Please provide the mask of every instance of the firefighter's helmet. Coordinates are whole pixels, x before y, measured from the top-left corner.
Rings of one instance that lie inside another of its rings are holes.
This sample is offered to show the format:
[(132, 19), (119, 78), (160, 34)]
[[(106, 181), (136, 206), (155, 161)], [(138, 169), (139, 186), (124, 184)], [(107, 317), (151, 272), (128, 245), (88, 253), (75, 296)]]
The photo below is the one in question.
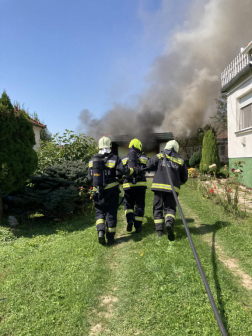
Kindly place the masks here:
[(142, 144), (139, 140), (135, 138), (136, 139), (131, 140), (130, 145), (129, 143), (129, 147), (130, 149), (133, 145), (136, 149), (140, 149), (138, 150), (142, 151)]
[(175, 150), (178, 154), (179, 149), (179, 145), (177, 141), (175, 140), (170, 140), (172, 141), (168, 141), (166, 144), (165, 149), (169, 150), (173, 148), (174, 148), (174, 152)]
[(111, 142), (111, 140), (107, 137), (103, 136), (99, 141), (98, 146), (99, 144), (99, 149), (103, 149), (106, 148), (110, 149), (112, 145)]

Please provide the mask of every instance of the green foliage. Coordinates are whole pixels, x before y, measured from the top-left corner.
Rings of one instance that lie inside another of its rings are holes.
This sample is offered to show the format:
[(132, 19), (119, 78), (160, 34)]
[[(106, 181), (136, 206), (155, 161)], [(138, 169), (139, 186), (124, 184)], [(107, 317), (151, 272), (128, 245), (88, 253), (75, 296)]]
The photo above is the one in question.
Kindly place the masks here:
[(212, 119), (217, 123), (219, 131), (223, 131), (227, 130), (227, 95), (226, 93), (222, 93), (219, 98), (220, 99), (216, 99), (216, 104), (217, 110), (216, 114)]
[(47, 142), (41, 141), (40, 146), (38, 150), (38, 161), (39, 159), (38, 168), (35, 174), (43, 174), (46, 168), (52, 165), (56, 164), (60, 164), (66, 161), (75, 161), (79, 160), (87, 163), (91, 158), (97, 151), (97, 145), (94, 139), (83, 134), (77, 135), (72, 131), (66, 130), (63, 136), (59, 136), (59, 132), (51, 138), (51, 141)]
[(32, 212), (38, 212), (46, 216), (53, 217), (64, 217), (68, 213), (73, 211), (81, 207), (83, 208), (83, 204), (81, 196), (77, 188), (81, 186), (89, 187), (89, 182), (87, 178), (87, 164), (81, 161), (70, 162), (69, 160), (60, 164), (54, 165), (45, 169), (44, 174), (39, 176), (35, 176), (30, 180), (28, 185), (13, 197), (13, 204), (14, 208), (13, 211), (17, 213)]
[(7, 193), (20, 188), (24, 185), (26, 180), (33, 174), (37, 166), (37, 155), (33, 148), (35, 144), (35, 138), (32, 125), (27, 114), (24, 110), (14, 109), (5, 91), (0, 99), (0, 197)]
[(193, 154), (189, 161), (189, 163), (190, 167), (194, 167), (199, 164), (202, 156), (201, 149), (198, 150), (198, 151)]
[(217, 144), (215, 136), (211, 129), (205, 133), (203, 141), (202, 156), (200, 163), (200, 171), (203, 172), (208, 172), (209, 170), (209, 166), (213, 164), (216, 164), (216, 171), (218, 174), (220, 167), (220, 162)]
[[(51, 141), (52, 135), (52, 134), (47, 128), (43, 128), (40, 133), (40, 140), (44, 142)], [(41, 121), (36, 112), (32, 113), (34, 114), (29, 114), (32, 119), (36, 120), (36, 121), (41, 123), (44, 124), (44, 121)]]

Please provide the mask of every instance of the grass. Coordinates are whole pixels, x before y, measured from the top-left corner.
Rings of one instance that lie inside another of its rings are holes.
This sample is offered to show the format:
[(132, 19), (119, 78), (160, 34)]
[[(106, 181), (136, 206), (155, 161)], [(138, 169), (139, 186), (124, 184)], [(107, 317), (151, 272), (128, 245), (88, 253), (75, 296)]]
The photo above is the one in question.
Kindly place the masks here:
[[(152, 213), (153, 193), (148, 189), (146, 200), (146, 210), (143, 231), (140, 235), (125, 233), (126, 226), (122, 206), (119, 211), (117, 244), (112, 247), (100, 246), (97, 241), (93, 215), (69, 219), (62, 223), (52, 224), (41, 218), (36, 219), (41, 226), (35, 225), (30, 230), (28, 226), (19, 227), (18, 240), (3, 226), (0, 232), (0, 261), (1, 265), (0, 278), (0, 298), (7, 298), (0, 302), (1, 312), (0, 335), (102, 335), (106, 336), (141, 335), (161, 336), (206, 335), (220, 335), (212, 310), (194, 259), (179, 215), (177, 214), (175, 228), (176, 240), (170, 243), (165, 236), (158, 238), (154, 228)], [(250, 274), (251, 262), (247, 259), (251, 256), (249, 230), (250, 220), (244, 221), (241, 228), (235, 220), (223, 214), (222, 209), (205, 200), (193, 189), (183, 185), (180, 198), (187, 209), (191, 209), (190, 215), (185, 214), (198, 253), (212, 292), (229, 335), (252, 335), (251, 319), (252, 315), (251, 293), (241, 286), (238, 279), (219, 261), (213, 249), (203, 240), (199, 230), (195, 228), (195, 217), (191, 214), (195, 213), (206, 229), (222, 246), (227, 255), (236, 257), (244, 271)], [(105, 304), (105, 297), (110, 298), (112, 303)]]
[(239, 259), (239, 263), (242, 267), (244, 271), (252, 277), (252, 217), (250, 214), (246, 219), (236, 218), (228, 213), (224, 212), (222, 206), (211, 203), (210, 201), (202, 197), (201, 193), (191, 189), (188, 185), (183, 188), (183, 192), (180, 199), (188, 207), (197, 215), (201, 222), (201, 225), (205, 226), (206, 233), (211, 232), (216, 235), (216, 239), (221, 245), (229, 257)]

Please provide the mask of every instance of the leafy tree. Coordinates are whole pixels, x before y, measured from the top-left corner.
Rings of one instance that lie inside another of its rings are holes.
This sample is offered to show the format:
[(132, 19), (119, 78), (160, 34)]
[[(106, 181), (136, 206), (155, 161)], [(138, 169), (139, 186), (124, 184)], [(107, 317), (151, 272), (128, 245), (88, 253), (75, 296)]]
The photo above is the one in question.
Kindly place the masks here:
[(2, 217), (2, 197), (7, 194), (22, 187), (27, 179), (30, 178), (36, 169), (37, 165), (37, 155), (33, 148), (35, 144), (35, 138), (32, 125), (26, 112), (23, 110), (14, 109), (6, 92), (3, 93), (0, 99), (0, 220)]
[[(45, 141), (43, 142), (51, 141), (52, 137), (52, 133), (50, 132), (49, 131), (47, 128), (43, 128), (40, 133), (40, 140)], [(30, 117), (36, 121), (41, 123), (44, 124), (44, 121), (41, 121), (39, 118), (37, 113), (35, 111), (33, 114), (29, 114)]]
[(37, 152), (38, 154), (38, 161), (39, 159), (38, 168), (36, 174), (43, 174), (46, 168), (55, 164), (60, 164), (66, 161), (75, 161), (79, 160), (87, 163), (90, 159), (97, 151), (97, 145), (93, 138), (86, 136), (83, 134), (77, 135), (72, 131), (66, 129), (62, 136), (59, 136), (59, 133), (53, 136), (50, 142), (41, 141), (40, 146)]
[(213, 164), (216, 164), (216, 172), (218, 172), (220, 168), (220, 162), (217, 144), (215, 136), (211, 129), (205, 133), (203, 141), (202, 156), (200, 163), (200, 170), (201, 172), (205, 172), (209, 171), (209, 166)]
[(201, 149), (198, 150), (198, 151), (193, 154), (189, 161), (190, 168), (191, 167), (195, 167), (198, 163), (199, 165), (202, 155)]
[(217, 100), (216, 98), (216, 103), (217, 111), (215, 116), (213, 117), (212, 117), (218, 126), (218, 132), (226, 131), (227, 129), (227, 94), (225, 93), (221, 93), (220, 97)]

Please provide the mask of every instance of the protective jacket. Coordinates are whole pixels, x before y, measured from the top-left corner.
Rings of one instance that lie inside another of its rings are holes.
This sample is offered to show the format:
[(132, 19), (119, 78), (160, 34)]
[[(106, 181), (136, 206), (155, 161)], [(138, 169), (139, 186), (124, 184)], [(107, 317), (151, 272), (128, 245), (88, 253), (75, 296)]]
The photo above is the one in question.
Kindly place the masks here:
[(184, 162), (177, 153), (173, 150), (165, 150), (165, 151), (156, 155), (148, 161), (147, 166), (150, 170), (156, 171), (153, 181), (151, 189), (153, 191), (161, 191), (168, 192), (172, 193), (171, 185), (169, 183), (168, 176), (166, 170), (164, 158), (164, 153), (166, 154), (167, 162), (171, 169), (171, 176), (175, 191), (179, 193), (181, 183), (185, 183), (188, 178), (188, 171), (186, 166)]
[[(113, 188), (118, 188), (119, 184), (119, 183), (116, 178), (117, 176), (121, 176), (123, 175), (128, 176), (134, 172), (134, 170), (126, 166), (124, 166), (120, 158), (112, 153), (109, 154), (105, 156), (104, 157), (104, 171), (105, 183), (104, 190), (110, 189)], [(91, 180), (93, 177), (93, 161), (94, 157), (89, 161), (88, 174), (88, 178)]]
[[(131, 175), (133, 176), (125, 176), (124, 180), (123, 181), (123, 189), (126, 190), (130, 189), (134, 187), (140, 187), (146, 189), (147, 187), (147, 183), (146, 179), (145, 172), (141, 172), (140, 169), (137, 175), (138, 176)], [(146, 165), (149, 158), (143, 153), (139, 153), (138, 156), (138, 168), (141, 169), (146, 168)], [(129, 162), (129, 155), (128, 155), (122, 159), (122, 164), (123, 162), (124, 167), (127, 167)], [(133, 178), (135, 178), (135, 184), (133, 184)]]

